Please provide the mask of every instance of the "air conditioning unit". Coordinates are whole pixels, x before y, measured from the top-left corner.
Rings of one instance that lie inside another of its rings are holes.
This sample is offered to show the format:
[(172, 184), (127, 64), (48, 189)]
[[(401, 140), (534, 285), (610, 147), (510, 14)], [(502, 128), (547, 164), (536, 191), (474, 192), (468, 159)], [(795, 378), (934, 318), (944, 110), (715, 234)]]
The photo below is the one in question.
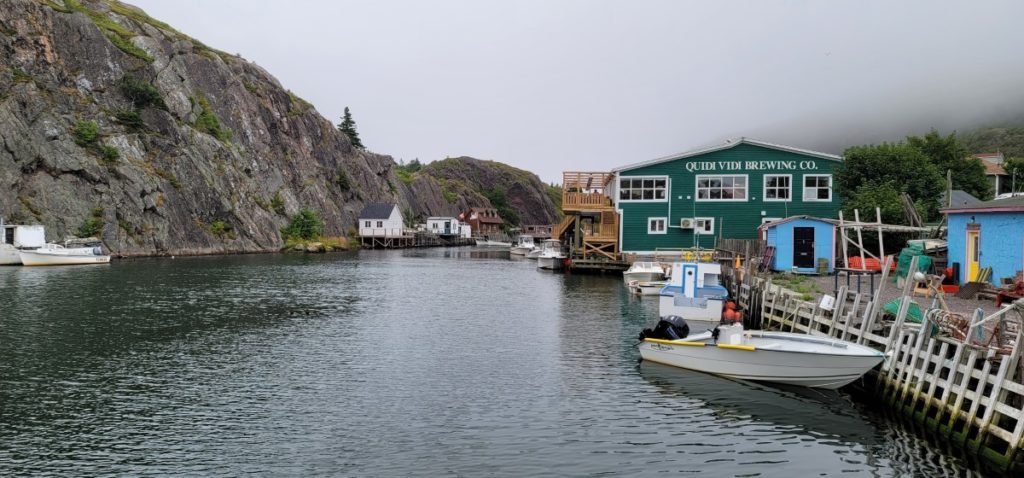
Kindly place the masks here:
[(693, 218), (681, 218), (680, 221), (680, 228), (683, 229), (693, 229), (695, 225), (695, 222)]

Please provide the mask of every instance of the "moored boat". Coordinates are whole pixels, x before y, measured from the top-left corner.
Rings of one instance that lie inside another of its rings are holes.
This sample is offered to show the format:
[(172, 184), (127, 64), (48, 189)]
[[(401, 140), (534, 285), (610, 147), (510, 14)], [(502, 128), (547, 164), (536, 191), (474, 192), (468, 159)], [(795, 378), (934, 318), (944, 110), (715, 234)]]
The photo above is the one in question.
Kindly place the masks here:
[(524, 256), (534, 249), (535, 245), (533, 236), (529, 235), (522, 235), (517, 238), (516, 244), (510, 249), (510, 254), (515, 255), (520, 255)]
[(716, 263), (690, 262), (676, 262), (672, 266), (669, 282), (659, 293), (659, 317), (676, 316), (685, 317), (691, 327), (703, 330), (713, 328), (719, 323), (722, 315), (723, 305), (728, 296), (728, 291), (720, 284), (721, 266)]
[(868, 347), (840, 340), (786, 332), (744, 331), (741, 324), (722, 325), (713, 330), (692, 335), (688, 335), (688, 324), (679, 317), (662, 318), (654, 330), (647, 329), (641, 333), (640, 354), (643, 359), (672, 366), (739, 379), (830, 389), (837, 389), (857, 379), (882, 362), (885, 357), (882, 353)]
[(0, 265), (21, 265), (22, 261), (19, 252), (22, 250), (38, 248), (45, 244), (44, 226), (40, 225), (18, 225), (4, 224), (3, 219), (0, 219)]
[(562, 270), (566, 256), (562, 251), (562, 247), (560, 242), (556, 240), (546, 240), (542, 243), (541, 252), (538, 257), (538, 268), (552, 270)]
[(628, 282), (628, 287), (633, 294), (643, 296), (659, 296), (662, 290), (668, 283), (665, 281), (653, 281), (649, 282), (635, 280)]
[(534, 260), (538, 259), (542, 251), (543, 250), (539, 247), (535, 246), (533, 249), (526, 254), (526, 258), (529, 259)]
[(110, 256), (103, 254), (101, 246), (90, 247), (68, 248), (58, 244), (48, 243), (38, 249), (19, 251), (21, 262), (26, 266), (74, 265), (89, 264), (101, 264), (110, 262)]
[(644, 282), (660, 281), (666, 278), (665, 270), (659, 262), (641, 261), (635, 261), (623, 274), (624, 281), (627, 283), (634, 280)]

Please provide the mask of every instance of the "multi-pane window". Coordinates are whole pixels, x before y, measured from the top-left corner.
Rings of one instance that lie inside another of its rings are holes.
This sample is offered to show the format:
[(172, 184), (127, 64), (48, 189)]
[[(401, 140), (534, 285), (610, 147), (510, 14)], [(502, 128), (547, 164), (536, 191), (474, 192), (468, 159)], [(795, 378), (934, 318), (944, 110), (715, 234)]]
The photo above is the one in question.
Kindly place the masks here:
[(748, 196), (747, 193), (747, 175), (697, 175), (697, 194), (696, 196), (698, 201), (746, 201)]
[(365, 220), (365, 226), (366, 228), (370, 228), (371, 226), (371, 221), (367, 220), (366, 222)]
[(708, 217), (699, 217), (694, 219), (695, 225), (694, 232), (699, 235), (703, 234), (714, 235), (714, 218)]
[(788, 201), (792, 199), (791, 188), (791, 175), (764, 175), (764, 201)]
[(378, 228), (382, 228), (383, 226), (383, 221), (377, 221), (377, 226)]
[(803, 201), (831, 201), (832, 197), (832, 175), (804, 175)]
[(666, 234), (666, 226), (667, 218), (661, 217), (656, 218), (649, 218), (648, 227), (648, 234)]
[(626, 177), (619, 180), (619, 199), (627, 201), (665, 201), (667, 197), (667, 179), (664, 177)]

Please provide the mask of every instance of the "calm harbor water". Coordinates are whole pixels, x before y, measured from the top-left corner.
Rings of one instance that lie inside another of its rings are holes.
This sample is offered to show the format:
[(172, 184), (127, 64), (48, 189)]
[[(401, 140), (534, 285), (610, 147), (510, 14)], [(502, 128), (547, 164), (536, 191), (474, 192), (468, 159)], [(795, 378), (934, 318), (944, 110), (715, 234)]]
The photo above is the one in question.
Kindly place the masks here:
[(638, 362), (635, 336), (656, 317), (657, 301), (628, 297), (620, 278), (542, 273), (532, 262), (470, 248), (307, 255), (267, 255), (128, 260), (106, 266), (0, 269), (0, 476), (31, 475), (78, 476), (116, 475), (485, 476), (982, 476), (968, 462), (944, 452), (846, 394), (771, 388)]

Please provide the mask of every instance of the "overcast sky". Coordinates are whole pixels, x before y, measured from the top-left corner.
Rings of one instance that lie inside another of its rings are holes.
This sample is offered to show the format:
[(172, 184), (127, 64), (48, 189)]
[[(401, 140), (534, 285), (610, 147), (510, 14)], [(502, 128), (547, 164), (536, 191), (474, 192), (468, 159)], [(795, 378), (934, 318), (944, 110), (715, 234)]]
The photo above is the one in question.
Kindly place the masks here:
[(935, 127), (944, 132), (1024, 116), (1023, 1), (985, 1), (583, 1), (388, 1), (128, 0), (149, 13), (209, 45), (258, 63), (335, 123), (346, 105), (352, 109), (363, 143), (373, 151), (400, 159), (428, 161), (463, 155), (497, 160), (538, 173), (546, 181), (560, 182), (562, 170), (603, 170), (744, 136), (837, 153), (850, 144), (896, 139)]

